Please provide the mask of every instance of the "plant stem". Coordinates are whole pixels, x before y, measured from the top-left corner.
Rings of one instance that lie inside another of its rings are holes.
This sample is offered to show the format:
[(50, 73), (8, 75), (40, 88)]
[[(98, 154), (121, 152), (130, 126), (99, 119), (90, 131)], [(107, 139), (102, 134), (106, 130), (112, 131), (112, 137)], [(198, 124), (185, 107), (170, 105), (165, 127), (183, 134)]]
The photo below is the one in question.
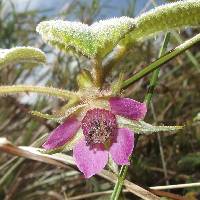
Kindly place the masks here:
[(164, 64), (169, 61), (175, 57), (188, 49), (199, 42), (200, 42), (200, 34), (197, 34), (197, 35), (190, 39), (186, 41), (182, 44), (178, 46), (174, 49), (170, 51), (163, 56), (152, 63), (148, 66), (143, 69), (134, 75), (123, 83), (123, 88), (125, 88), (135, 82), (139, 80), (143, 77), (147, 75), (160, 67)]
[(93, 71), (92, 73), (95, 85), (96, 85), (96, 87), (100, 88), (102, 87), (103, 77), (102, 62), (102, 60), (97, 58), (95, 58), (91, 60), (92, 64)]
[[(150, 82), (147, 93), (145, 97), (145, 100), (144, 100), (147, 105), (148, 106), (152, 98), (153, 94), (155, 88), (157, 83), (158, 77), (160, 71), (159, 67), (158, 69), (156, 69), (153, 73), (151, 77)], [(170, 37), (170, 33), (168, 33), (170, 32), (166, 33), (164, 40), (164, 41), (161, 48), (160, 49), (159, 54), (159, 58), (166, 52), (167, 46), (169, 42)]]
[(120, 171), (117, 182), (114, 188), (111, 198), (111, 200), (118, 200), (119, 197), (122, 190), (122, 187), (127, 174), (128, 169), (128, 165), (123, 165), (120, 170)]
[[(122, 189), (123, 184), (127, 174), (128, 169), (128, 165), (123, 165), (120, 170), (120, 171), (117, 182), (116, 183), (113, 192), (111, 196), (111, 200), (118, 200), (119, 197)], [(155, 88), (158, 77), (159, 71), (159, 69), (157, 69), (154, 73), (151, 78), (150, 84), (150, 88), (152, 85), (152, 90), (148, 92), (145, 99), (148, 105), (152, 97), (154, 88)], [(164, 41), (160, 49), (159, 53), (159, 57), (163, 55), (167, 48), (167, 46), (169, 41), (170, 35), (168, 32), (165, 36)]]
[(0, 86), (0, 96), (3, 95), (5, 95), (17, 93), (21, 93), (26, 92), (24, 93), (30, 92), (43, 94), (51, 96), (56, 96), (54, 97), (60, 98), (65, 100), (69, 100), (69, 98), (78, 98), (78, 95), (77, 97), (76, 93), (61, 89), (50, 87), (39, 86), (25, 85), (14, 85), (10, 86)]

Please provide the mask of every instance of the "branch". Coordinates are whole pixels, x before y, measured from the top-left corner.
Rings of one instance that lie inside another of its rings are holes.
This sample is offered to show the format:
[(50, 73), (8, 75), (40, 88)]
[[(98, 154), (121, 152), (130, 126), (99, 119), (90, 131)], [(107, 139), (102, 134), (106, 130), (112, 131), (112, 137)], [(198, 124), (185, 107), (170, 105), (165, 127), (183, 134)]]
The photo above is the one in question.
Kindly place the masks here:
[(164, 64), (169, 61), (175, 57), (188, 49), (199, 42), (200, 42), (200, 34), (197, 34), (197, 35), (186, 41), (182, 44), (178, 46), (174, 49), (171, 50), (163, 56), (152, 63), (148, 66), (143, 69), (134, 75), (130, 78), (123, 82), (123, 88), (125, 88), (135, 82), (139, 80), (143, 77), (147, 75), (160, 67)]

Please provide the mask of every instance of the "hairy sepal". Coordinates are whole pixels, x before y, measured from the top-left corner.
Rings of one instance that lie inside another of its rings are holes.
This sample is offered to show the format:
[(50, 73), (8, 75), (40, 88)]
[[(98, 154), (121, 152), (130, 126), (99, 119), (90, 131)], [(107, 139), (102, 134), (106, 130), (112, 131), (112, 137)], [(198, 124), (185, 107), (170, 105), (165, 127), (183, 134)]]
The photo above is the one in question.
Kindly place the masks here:
[(117, 119), (117, 120), (119, 127), (129, 128), (131, 130), (135, 133), (138, 134), (146, 134), (146, 135), (155, 133), (160, 132), (172, 132), (177, 131), (183, 128), (183, 126), (155, 126), (147, 123), (141, 120), (139, 121), (130, 120), (126, 118), (118, 116)]

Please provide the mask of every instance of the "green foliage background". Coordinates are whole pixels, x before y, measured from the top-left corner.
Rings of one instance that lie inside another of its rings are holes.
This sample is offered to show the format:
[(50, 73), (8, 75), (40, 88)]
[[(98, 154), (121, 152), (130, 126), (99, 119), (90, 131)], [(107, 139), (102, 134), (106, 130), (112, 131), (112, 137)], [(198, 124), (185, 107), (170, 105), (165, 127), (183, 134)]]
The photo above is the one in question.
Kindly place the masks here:
[[(165, 185), (167, 181), (163, 171), (159, 148), (163, 147), (168, 174), (167, 177), (170, 184), (197, 182), (200, 178), (200, 130), (198, 121), (193, 122), (193, 118), (198, 114), (200, 106), (200, 81), (199, 77), (200, 67), (200, 59), (199, 44), (189, 51), (177, 57), (163, 67), (160, 72), (159, 83), (156, 89), (152, 104), (145, 121), (152, 123), (172, 125), (179, 124), (188, 124), (187, 128), (174, 135), (161, 136), (162, 145), (159, 144), (157, 136), (140, 137), (135, 153), (134, 161), (127, 178), (135, 183), (144, 186)], [(82, 56), (79, 61), (76, 56), (64, 54), (45, 45), (35, 30), (36, 24), (45, 19), (44, 15), (45, 11), (32, 10), (16, 13), (14, 4), (10, 3), (11, 11), (5, 12), (4, 4), (0, 0), (0, 48), (9, 48), (22, 45), (39, 47), (48, 55), (48, 63), (44, 66), (34, 67), (28, 64), (20, 65), (11, 65), (4, 69), (0, 69), (0, 85), (15, 84), (30, 84), (45, 85), (76, 90), (77, 86), (76, 77), (80, 70), (88, 68), (88, 60)], [(84, 180), (80, 174), (70, 168), (66, 170), (60, 169), (41, 163), (12, 157), (4, 153), (0, 153), (0, 199), (14, 199), (18, 200), (29, 199), (74, 199), (70, 197), (93, 192), (109, 190), (113, 188), (112, 184), (98, 177), (94, 177), (89, 180)], [(17, 95), (0, 98), (0, 137), (4, 136), (18, 145), (30, 145), (39, 137), (56, 127), (55, 123), (35, 117), (29, 114), (29, 110), (39, 110), (50, 114), (56, 111), (63, 104), (56, 99), (27, 94), (26, 97)], [(141, 69), (157, 58), (163, 35), (161, 34), (156, 38), (152, 38), (134, 45), (120, 64), (112, 70), (111, 76), (105, 80), (109, 83), (117, 78), (121, 69), (125, 69), (127, 79), (132, 74)], [(99, 13), (104, 7), (100, 7), (99, 2), (94, 0), (83, 3), (76, 1), (72, 1), (71, 5), (65, 10), (49, 17), (60, 17), (66, 19), (73, 14), (79, 20), (85, 23), (91, 24)], [(148, 77), (145, 77), (125, 91), (126, 96), (142, 101), (148, 84)], [(180, 32), (172, 32), (169, 47), (171, 49), (200, 31), (199, 28)], [(176, 193), (198, 199), (200, 189), (191, 188), (175, 190)], [(127, 10), (122, 10), (122, 15), (132, 16), (134, 8), (134, 1), (127, 1)], [(126, 199), (138, 199), (129, 194), (125, 194)], [(108, 196), (101, 196), (94, 199), (108, 199)]]

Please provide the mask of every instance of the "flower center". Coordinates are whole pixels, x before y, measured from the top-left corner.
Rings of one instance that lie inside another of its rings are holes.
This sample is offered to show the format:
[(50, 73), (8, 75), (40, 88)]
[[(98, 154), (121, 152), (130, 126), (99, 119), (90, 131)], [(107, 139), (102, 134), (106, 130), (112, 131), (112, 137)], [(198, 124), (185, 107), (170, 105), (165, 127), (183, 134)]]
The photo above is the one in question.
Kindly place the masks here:
[(101, 143), (105, 143), (115, 135), (117, 128), (117, 124), (115, 115), (110, 112), (110, 111), (103, 109), (96, 108), (88, 111), (87, 112), (82, 121), (82, 127), (84, 135), (85, 135), (86, 143), (89, 145)]

